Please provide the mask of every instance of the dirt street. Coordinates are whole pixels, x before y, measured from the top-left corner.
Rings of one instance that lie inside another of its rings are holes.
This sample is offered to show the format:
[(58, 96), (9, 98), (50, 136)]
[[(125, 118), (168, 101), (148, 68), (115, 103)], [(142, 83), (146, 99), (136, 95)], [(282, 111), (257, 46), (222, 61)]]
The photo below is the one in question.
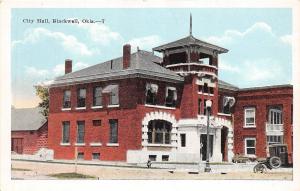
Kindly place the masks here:
[[(258, 173), (258, 174), (251, 172), (232, 172), (224, 174), (218, 173), (209, 173), (209, 174), (202, 172), (198, 174), (190, 174), (186, 171), (180, 170), (175, 170), (174, 172), (170, 172), (165, 169), (147, 169), (133, 168), (111, 167), (95, 166), (81, 165), (77, 165), (77, 173), (79, 173), (94, 176), (100, 179), (157, 179), (161, 180), (166, 179), (216, 179), (220, 180), (231, 179), (240, 179), (245, 180), (249, 179), (268, 180), (292, 180), (292, 172), (270, 171), (264, 174)], [(30, 171), (12, 170), (12, 178), (15, 179), (54, 179), (46, 175), (60, 173), (75, 172), (75, 165), (66, 164), (44, 163), (34, 162), (16, 161), (12, 161), (12, 169), (27, 169)]]

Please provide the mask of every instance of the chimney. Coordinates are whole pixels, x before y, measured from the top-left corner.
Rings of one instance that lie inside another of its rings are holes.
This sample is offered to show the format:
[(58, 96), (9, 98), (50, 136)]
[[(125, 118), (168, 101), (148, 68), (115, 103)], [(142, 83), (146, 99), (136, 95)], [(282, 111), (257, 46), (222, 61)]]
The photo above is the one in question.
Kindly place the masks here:
[(125, 44), (123, 47), (123, 69), (126, 69), (130, 67), (130, 62), (131, 52), (131, 48), (130, 44)]
[(70, 59), (66, 59), (65, 62), (65, 74), (71, 73), (72, 71), (72, 60)]

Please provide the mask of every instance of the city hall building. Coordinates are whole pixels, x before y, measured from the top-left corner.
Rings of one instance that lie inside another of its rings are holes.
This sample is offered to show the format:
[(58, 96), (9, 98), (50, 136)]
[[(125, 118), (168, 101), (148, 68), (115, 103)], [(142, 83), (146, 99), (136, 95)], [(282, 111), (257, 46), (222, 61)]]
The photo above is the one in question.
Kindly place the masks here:
[[(289, 85), (270, 86), (241, 89), (219, 79), (219, 54), (224, 54), (229, 51), (224, 48), (202, 41), (194, 37), (190, 30), (190, 36), (153, 48), (152, 52), (137, 49), (135, 52), (129, 44), (123, 45), (123, 56), (77, 71), (72, 73), (72, 60), (65, 60), (65, 75), (56, 78), (49, 88), (50, 104), (48, 122), (48, 148), (54, 150), (54, 159), (72, 159), (77, 158), (87, 160), (122, 161), (133, 163), (143, 163), (149, 160), (177, 162), (197, 162), (206, 160), (207, 146), (207, 134), (209, 134), (209, 145), (210, 160), (216, 162), (227, 161), (231, 162), (234, 155), (239, 154), (251, 157), (266, 157), (268, 153), (268, 145), (276, 143), (286, 144), (290, 162), (292, 158), (292, 119), (293, 87)], [(156, 56), (154, 52), (161, 53), (162, 57)], [(207, 133), (207, 123), (209, 123), (209, 130)]]

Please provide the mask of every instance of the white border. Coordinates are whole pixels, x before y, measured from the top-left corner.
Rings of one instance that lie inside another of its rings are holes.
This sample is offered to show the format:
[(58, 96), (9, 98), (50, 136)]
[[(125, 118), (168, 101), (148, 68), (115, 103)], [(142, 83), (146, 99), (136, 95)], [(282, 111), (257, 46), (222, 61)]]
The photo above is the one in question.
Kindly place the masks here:
[[(212, 1), (204, 0), (203, 1), (191, 0), (182, 1), (176, 0), (115, 0), (107, 1), (101, 0), (95, 1), (83, 0), (62, 0), (44, 1), (38, 0), (34, 1), (24, 0), (3, 0), (0, 4), (1, 8), (0, 13), (1, 27), (1, 46), (0, 57), (1, 61), (0, 70), (0, 106), (0, 125), (0, 134), (1, 162), (0, 166), (1, 172), (1, 183), (0, 181), (1, 190), (29, 190), (33, 191), (38, 190), (70, 190), (74, 191), (79, 190), (101, 189), (118, 190), (149, 190), (153, 191), (154, 189), (163, 190), (194, 190), (205, 189), (216, 190), (216, 188), (224, 190), (238, 190), (243, 189), (244, 191), (251, 190), (269, 190), (276, 191), (287, 190), (296, 191), (300, 190), (300, 186), (299, 182), (300, 178), (299, 173), (294, 173), (294, 181), (218, 181), (218, 183), (209, 181), (195, 181), (191, 180), (181, 181), (176, 180), (164, 181), (156, 181), (150, 180), (146, 182), (148, 186), (145, 185), (145, 181), (123, 181), (119, 180), (109, 181), (44, 181), (40, 180), (14, 181), (10, 180), (11, 175), (10, 170), (10, 147), (6, 146), (10, 144), (10, 126), (11, 118), (10, 113), (11, 101), (10, 56), (10, 8), (54, 8), (58, 7), (65, 8), (95, 8), (99, 7), (114, 8), (130, 7), (135, 8), (153, 8), (157, 7), (174, 8), (193, 8), (208, 7), (212, 8), (216, 7), (233, 8), (263, 8), (267, 7), (278, 8), (293, 8), (293, 42), (298, 42), (293, 44), (293, 73), (294, 95), (294, 127), (299, 127), (300, 122), (299, 113), (300, 104), (299, 100), (300, 96), (300, 73), (299, 68), (300, 58), (299, 54), (300, 46), (300, 34), (299, 30), (300, 22), (300, 0), (294, 0), (210, 0)], [(294, 169), (300, 169), (300, 163), (295, 161), (299, 158), (300, 145), (299, 147), (300, 128), (294, 128)], [(252, 186), (244, 186), (250, 184)]]

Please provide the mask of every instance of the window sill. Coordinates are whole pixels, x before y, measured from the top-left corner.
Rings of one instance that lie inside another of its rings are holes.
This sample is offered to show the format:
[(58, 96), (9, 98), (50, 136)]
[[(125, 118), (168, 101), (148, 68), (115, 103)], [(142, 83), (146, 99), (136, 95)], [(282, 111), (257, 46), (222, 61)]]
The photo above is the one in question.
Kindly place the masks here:
[(119, 145), (119, 143), (107, 143), (106, 146), (114, 147), (118, 147)]
[(90, 143), (90, 146), (102, 146), (102, 143), (98, 142), (100, 143)]
[(116, 108), (120, 106), (118, 105), (109, 105), (106, 107), (111, 108)]
[(99, 109), (103, 108), (103, 106), (92, 106), (91, 109)]
[(248, 126), (243, 126), (243, 128), (256, 128), (256, 125), (250, 125)]
[(70, 146), (70, 143), (60, 143), (61, 146)]
[(197, 93), (201, 95), (214, 96), (214, 94), (207, 93), (199, 92)]
[(87, 108), (85, 107), (76, 107), (76, 110), (85, 110)]
[(250, 154), (245, 154), (246, 157), (252, 158), (256, 158), (256, 155)]
[(72, 109), (70, 108), (63, 108), (60, 110), (65, 111), (70, 111)]
[(175, 110), (176, 108), (174, 107), (170, 107), (158, 105), (153, 105), (145, 104), (146, 107), (150, 107), (154, 108), (165, 109)]
[(148, 143), (148, 145), (146, 146), (153, 147), (173, 147), (173, 145), (169, 144), (160, 144), (152, 143)]
[(217, 114), (221, 116), (226, 116), (231, 117), (232, 114), (220, 113)]
[(85, 146), (85, 143), (75, 143), (74, 146)]

